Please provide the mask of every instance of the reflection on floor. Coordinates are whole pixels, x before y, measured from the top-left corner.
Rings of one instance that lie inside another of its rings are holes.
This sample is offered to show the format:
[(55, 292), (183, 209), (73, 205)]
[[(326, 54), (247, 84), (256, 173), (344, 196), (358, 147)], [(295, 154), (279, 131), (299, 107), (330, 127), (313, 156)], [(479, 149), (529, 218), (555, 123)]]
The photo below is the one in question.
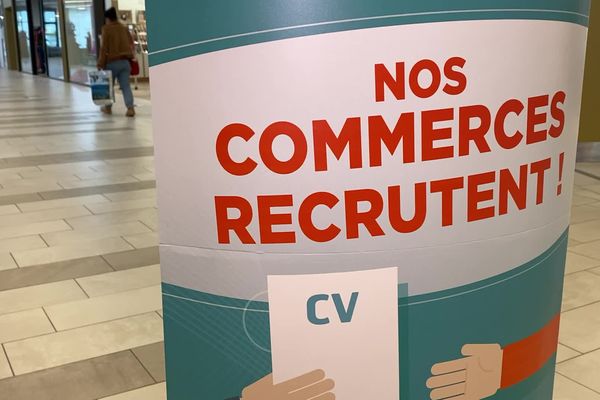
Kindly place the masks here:
[[(125, 119), (121, 96), (112, 117), (104, 116), (90, 103), (88, 88), (46, 79), (0, 72), (0, 400), (58, 399), (63, 400), (165, 400), (163, 339), (155, 198), (155, 188), (149, 100), (137, 98), (138, 118)], [(576, 179), (559, 351), (555, 400), (600, 400), (600, 233), (600, 164), (580, 163)]]

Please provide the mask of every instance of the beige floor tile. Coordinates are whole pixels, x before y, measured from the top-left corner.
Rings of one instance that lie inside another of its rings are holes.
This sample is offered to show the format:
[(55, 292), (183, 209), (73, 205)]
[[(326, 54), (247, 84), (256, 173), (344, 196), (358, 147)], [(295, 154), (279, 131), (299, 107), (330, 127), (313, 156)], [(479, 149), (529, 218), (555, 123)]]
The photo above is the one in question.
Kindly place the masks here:
[(140, 199), (99, 204), (89, 205), (88, 208), (95, 214), (101, 214), (129, 210), (152, 208), (156, 206), (156, 201), (152, 197), (147, 199)]
[(24, 225), (30, 223), (49, 221), (86, 216), (91, 215), (91, 212), (84, 207), (80, 206), (74, 206), (76, 207), (71, 207), (47, 210), (3, 216), (0, 217), (0, 227), (7, 227)]
[(14, 376), (13, 375), (10, 366), (5, 354), (2, 346), (0, 344), (0, 380)]
[(162, 310), (158, 310), (157, 312), (162, 319), (163, 317), (163, 310), (161, 309)]
[(594, 186), (587, 186), (586, 185), (585, 190), (579, 190), (575, 191), (576, 194), (580, 196), (587, 197), (593, 199), (597, 202), (600, 200), (600, 195), (597, 191), (589, 190), (587, 190), (591, 187), (597, 187), (597, 185), (592, 185)]
[(58, 232), (41, 235), (49, 246), (73, 245), (80, 242), (85, 241), (98, 240), (107, 238), (138, 234), (151, 232), (150, 228), (137, 221), (132, 221), (114, 225), (110, 225), (93, 228), (72, 230), (65, 232)]
[(157, 214), (157, 210), (153, 208), (149, 208), (147, 209), (123, 211), (98, 215), (92, 215), (75, 218), (68, 218), (67, 221), (74, 229), (91, 228), (101, 226), (112, 225), (125, 222), (140, 220)]
[[(108, 173), (126, 175), (131, 175), (144, 172), (150, 172), (146, 169), (150, 166), (148, 163), (131, 163), (133, 164), (113, 165), (108, 165), (98, 167), (94, 167), (94, 170), (100, 173)], [(110, 159), (106, 161), (111, 161)]]
[(27, 167), (25, 168), (3, 168), (0, 172), (0, 180), (7, 179), (15, 179), (20, 176), (21, 178), (23, 177), (22, 173), (30, 173), (34, 171), (38, 171), (40, 170), (35, 167), (29, 167), (30, 169), (26, 169)]
[(56, 208), (61, 208), (73, 206), (87, 205), (108, 202), (108, 199), (101, 195), (91, 195), (89, 196), (81, 196), (62, 199), (31, 202), (18, 204), (19, 208), (24, 212), (28, 212)]
[(74, 280), (63, 281), (3, 291), (0, 292), (0, 315), (17, 312), (49, 305), (88, 298)]
[(16, 206), (17, 205), (3, 205), (5, 206), (0, 206), (0, 216), (5, 215), (17, 214), (21, 212), (20, 211)]
[(157, 384), (138, 389), (128, 392), (117, 395), (104, 398), (99, 400), (166, 400), (166, 384), (164, 383)]
[(120, 238), (107, 238), (97, 240), (78, 242), (77, 246), (72, 246), (66, 245), (49, 247), (44, 249), (30, 250), (12, 253), (19, 266), (24, 267), (42, 264), (75, 259), (116, 252), (124, 251), (132, 249), (132, 246)]
[[(595, 198), (587, 196), (581, 194), (580, 195), (581, 191), (575, 191), (572, 198), (572, 202), (573, 206), (581, 206), (588, 205), (597, 201)], [(586, 193), (588, 192), (583, 192)]]
[(562, 306), (562, 311), (567, 311), (577, 307), (579, 307), (600, 301), (600, 277), (592, 273), (585, 271), (581, 271), (566, 276), (564, 282), (564, 288)]
[(164, 342), (160, 342), (137, 348), (132, 349), (133, 352), (156, 382), (162, 382), (166, 380), (165, 367), (165, 353)]
[(0, 251), (14, 251), (36, 249), (48, 247), (39, 235), (32, 235), (30, 236), (26, 236), (15, 238), (9, 238), (0, 240)]
[[(18, 180), (23, 179), (23, 177), (18, 174), (13, 173), (11, 174), (0, 174), (0, 185), (6, 182), (10, 183)], [(0, 148), (2, 145), (3, 144), (0, 144)]]
[(596, 192), (596, 193), (600, 194), (600, 185), (597, 180), (596, 183), (591, 185), (587, 185), (585, 186), (585, 190)]
[(73, 171), (47, 171), (35, 170), (33, 171), (27, 172), (20, 174), (26, 179), (31, 178), (35, 179), (40, 178), (52, 178), (57, 180), (64, 179), (77, 179)]
[(125, 176), (123, 177), (106, 178), (83, 180), (63, 180), (59, 181), (60, 186), (65, 189), (78, 188), (116, 184), (123, 183), (138, 182), (133, 176)]
[(600, 260), (600, 240), (595, 241), (578, 245), (571, 248), (569, 250), (575, 253), (596, 259)]
[(113, 165), (123, 166), (127, 165), (132, 166), (136, 166), (141, 165), (145, 167), (152, 167), (154, 164), (154, 156), (142, 156), (140, 157), (135, 157), (125, 158), (106, 160), (106, 164)]
[(587, 205), (573, 207), (571, 210), (571, 224), (576, 224), (587, 221), (600, 219), (600, 209), (594, 205), (596, 203), (592, 203)]
[(56, 183), (47, 182), (47, 183), (35, 185), (36, 186), (25, 186), (13, 187), (2, 189), (0, 189), (0, 197), (18, 195), (31, 193), (44, 191), (57, 190), (62, 189), (62, 187)]
[(116, 293), (157, 285), (161, 284), (161, 274), (159, 265), (148, 266), (91, 276), (77, 279), (77, 281), (87, 294), (91, 297), (103, 296)]
[(159, 227), (158, 214), (154, 213), (156, 214), (142, 218), (140, 218), (140, 221), (154, 231), (159, 231)]
[(117, 352), (158, 342), (163, 340), (162, 321), (155, 313), (147, 314), (66, 331), (10, 343), (5, 345), (6, 352), (16, 375), (42, 370), (70, 363)]
[(147, 248), (138, 249), (102, 256), (115, 270), (123, 270), (146, 266), (158, 264), (160, 263), (159, 251), (158, 246)]
[(155, 180), (155, 173), (151, 172), (143, 172), (145, 173), (134, 174), (133, 176), (140, 181)]
[(143, 169), (145, 168), (137, 167), (139, 168), (131, 168), (122, 170), (118, 169), (107, 171), (95, 171), (91, 170), (88, 172), (82, 172), (77, 174), (76, 177), (82, 180), (99, 179), (107, 179), (118, 178), (126, 176), (134, 176), (134, 174), (148, 172)]
[(598, 350), (564, 362), (557, 366), (557, 371), (561, 374), (594, 390), (600, 393), (600, 374), (597, 372), (600, 371), (600, 350)]
[(2, 186), (4, 189), (19, 188), (34, 188), (52, 186), (56, 185), (57, 181), (55, 179), (49, 178), (27, 179), (20, 178), (12, 181), (8, 181), (6, 180), (2, 182)]
[(55, 328), (60, 331), (132, 316), (151, 312), (162, 308), (161, 289), (159, 285), (105, 296), (96, 297), (44, 307)]
[(596, 303), (563, 313), (561, 317), (560, 342), (569, 347), (577, 351), (584, 353), (592, 351), (600, 348), (600, 303)]
[(584, 243), (589, 242), (600, 239), (600, 220), (594, 220), (577, 224), (571, 225), (570, 232), (570, 237), (576, 240)]
[(85, 277), (114, 271), (106, 261), (100, 256), (82, 258), (80, 259), (46, 264), (25, 268), (18, 268), (0, 272), (0, 290), (8, 290), (60, 281)]
[(581, 171), (583, 171), (593, 175), (600, 175), (600, 164), (599, 166), (597, 162), (579, 162), (576, 164), (576, 168)]
[(135, 235), (124, 236), (124, 239), (134, 247), (137, 249), (158, 246), (159, 242), (159, 237), (157, 232), (150, 232), (152, 233), (147, 233)]
[(558, 345), (556, 361), (558, 363), (560, 363), (570, 359), (578, 356), (582, 354), (561, 344)]
[(153, 380), (129, 350), (99, 357), (12, 378), (0, 381), (0, 400), (92, 400), (154, 384)]
[(11, 252), (4, 251), (0, 251), (0, 271), (3, 271), (18, 268), (18, 267), (14, 259), (10, 253)]
[(575, 185), (581, 186), (594, 185), (598, 184), (598, 180), (580, 173), (575, 173)]
[(112, 201), (118, 202), (142, 199), (146, 199), (150, 198), (155, 199), (156, 197), (156, 189), (143, 189), (145, 190), (140, 190), (124, 192), (108, 193), (103, 195)]
[(24, 167), (6, 168), (1, 170), (0, 172), (0, 176), (17, 174), (23, 177), (27, 176), (24, 174), (39, 172), (40, 170), (38, 167), (34, 166), (30, 166), (28, 167)]
[[(38, 193), (28, 193), (24, 194), (11, 196), (0, 197), (0, 204), (2, 205), (15, 204), (20, 202), (37, 201), (42, 199), (42, 196)], [(11, 214), (7, 216), (16, 216), (16, 214)], [(4, 219), (4, 217), (0, 216), (0, 220)]]
[(150, 146), (153, 144), (150, 140), (139, 137), (132, 136), (128, 138), (112, 139), (109, 141), (99, 141), (93, 144), (85, 144), (81, 146), (83, 150), (89, 151), (106, 150), (124, 150), (133, 148)]
[[(143, 182), (135, 181), (137, 182), (120, 184), (98, 186), (70, 189), (64, 189), (52, 191), (41, 192), (35, 195), (39, 197), (34, 199), (30, 197), (29, 199), (25, 200), (12, 201), (12, 203), (30, 201), (37, 201), (41, 198), (47, 200), (60, 199), (80, 196), (101, 194), (114, 191), (139, 190), (149, 188), (155, 186), (155, 182)], [(11, 204), (6, 200), (4, 204)]]
[(566, 267), (566, 274), (569, 274), (585, 270), (592, 268), (596, 266), (600, 266), (600, 260), (588, 257), (569, 251), (567, 252)]
[(559, 374), (556, 374), (555, 379), (553, 400), (600, 400), (600, 394), (593, 391)]
[(72, 228), (63, 220), (56, 220), (54, 221), (37, 222), (28, 224), (9, 227), (8, 226), (0, 227), (0, 240), (8, 238), (15, 238), (24, 236), (41, 234), (47, 232), (68, 231)]
[(59, 172), (63, 171), (71, 174), (76, 173), (80, 171), (88, 171), (92, 168), (101, 166), (107, 164), (102, 160), (95, 160), (93, 161), (88, 161), (68, 163), (51, 164), (45, 165), (40, 165), (39, 169), (43, 171), (48, 171)]
[(15, 313), (0, 315), (0, 343), (4, 343), (55, 332), (51, 324), (43, 310), (40, 308)]

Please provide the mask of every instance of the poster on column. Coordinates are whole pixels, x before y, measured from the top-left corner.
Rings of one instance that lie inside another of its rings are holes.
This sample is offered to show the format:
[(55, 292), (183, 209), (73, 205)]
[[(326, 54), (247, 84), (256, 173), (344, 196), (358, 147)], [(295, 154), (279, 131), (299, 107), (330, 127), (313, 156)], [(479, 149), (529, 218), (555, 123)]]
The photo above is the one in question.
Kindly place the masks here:
[(584, 66), (590, 0), (462, 1), (444, 4), (432, 0), (399, 2), (388, 0), (349, 2), (337, 0), (276, 1), (164, 2), (147, 0), (160, 229), (168, 399), (265, 400), (464, 399), (551, 400), (552, 394)]

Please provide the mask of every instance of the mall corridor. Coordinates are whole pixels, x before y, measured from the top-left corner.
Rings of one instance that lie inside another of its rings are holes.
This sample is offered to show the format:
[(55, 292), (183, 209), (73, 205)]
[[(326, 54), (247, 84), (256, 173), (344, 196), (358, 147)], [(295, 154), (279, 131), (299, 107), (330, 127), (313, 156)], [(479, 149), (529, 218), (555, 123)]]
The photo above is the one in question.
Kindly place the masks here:
[[(125, 118), (120, 96), (113, 116), (104, 116), (92, 105), (87, 87), (0, 70), (0, 400), (165, 400), (165, 383), (160, 282), (150, 101), (137, 99), (137, 119)], [(600, 164), (578, 164), (567, 265), (555, 395), (556, 400), (600, 400), (600, 214)]]
[[(164, 399), (164, 364), (154, 173), (149, 101), (137, 99), (138, 118), (128, 119), (117, 105), (111, 118), (101, 114), (91, 102), (87, 87), (0, 70), (0, 343), (0, 400), (65, 399)], [(140, 388), (129, 395), (109, 397)]]

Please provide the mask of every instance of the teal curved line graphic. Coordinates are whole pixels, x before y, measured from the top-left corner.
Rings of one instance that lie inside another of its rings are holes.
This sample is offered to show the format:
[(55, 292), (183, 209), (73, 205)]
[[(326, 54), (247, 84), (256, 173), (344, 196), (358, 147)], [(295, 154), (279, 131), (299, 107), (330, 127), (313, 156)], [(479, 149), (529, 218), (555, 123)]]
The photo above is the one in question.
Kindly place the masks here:
[(524, 1), (510, 0), (487, 2), (468, 0), (449, 2), (438, 0), (425, 0), (418, 2), (401, 2), (390, 0), (377, 0), (361, 2), (350, 2), (342, 0), (293, 0), (282, 2), (275, 0), (258, 0), (246, 1), (224, 0), (217, 2), (186, 2), (186, 8), (178, 11), (178, 5), (152, 0), (148, 0), (150, 46), (150, 62), (152, 66), (188, 57), (235, 47), (290, 38), (344, 31), (397, 25), (454, 21), (514, 19), (563, 21), (588, 27), (590, 0), (534, 0)]
[[(440, 291), (414, 296), (402, 296), (402, 301), (398, 307), (406, 307), (431, 302), (444, 300), (482, 290), (518, 277), (537, 267), (541, 267), (550, 258), (555, 255), (568, 240), (568, 233), (564, 232), (556, 242), (547, 250), (539, 256), (529, 262), (502, 274), (494, 276), (484, 280), (461, 286)], [(260, 308), (247, 308), (248, 300), (228, 297), (204, 293), (184, 288), (174, 285), (163, 283), (163, 295), (165, 296), (203, 304), (216, 307), (258, 312), (264, 313), (268, 313), (268, 303), (265, 302), (253, 301), (254, 306), (260, 305)]]
[(541, 267), (546, 261), (559, 251), (562, 245), (568, 242), (568, 235), (566, 231), (551, 248), (533, 260), (519, 267), (505, 273), (477, 282), (467, 285), (423, 295), (408, 297), (408, 303), (400, 305), (403, 307), (437, 301), (446, 300), (455, 297), (464, 295), (491, 287), (516, 278), (524, 274), (537, 267)]
[[(352, 23), (392, 19), (398, 21), (404, 18), (415, 17), (423, 17), (446, 16), (455, 14), (465, 16), (475, 13), (500, 13), (505, 15), (509, 13), (542, 14), (555, 14), (559, 16), (573, 16), (582, 18), (583, 21), (589, 21), (589, 15), (577, 12), (556, 10), (532, 9), (479, 9), (475, 10), (464, 10), (446, 11), (426, 12), (386, 15), (331, 21), (300, 25), (249, 32), (226, 36), (208, 39), (158, 50), (148, 53), (154, 55), (193, 46), (209, 43), (268, 33), (288, 31), (305, 28), (310, 28), (322, 26), (342, 25)], [(379, 26), (376, 22), (372, 27)]]
[(212, 303), (207, 301), (203, 301), (177, 295), (167, 293), (163, 291), (163, 296), (165, 296), (183, 300), (211, 306), (216, 307), (239, 310), (244, 311), (251, 311), (255, 312), (268, 313), (268, 310), (254, 309), (249, 308), (245, 307), (240, 307), (225, 305), (217, 303)]
[[(400, 285), (398, 304), (401, 384), (401, 399), (423, 399), (429, 397), (429, 390), (424, 386), (433, 364), (461, 357), (461, 346), (470, 343), (496, 343), (503, 347), (521, 340), (540, 330), (560, 311), (565, 260), (567, 247), (567, 231), (548, 249), (531, 261), (508, 272), (476, 283), (425, 295), (407, 297), (407, 285)], [(271, 372), (271, 355), (265, 350), (270, 348), (268, 303), (212, 295), (163, 283), (165, 334), (169, 400), (183, 400), (200, 398), (223, 399), (238, 397), (244, 387)], [(490, 399), (496, 400), (551, 400), (554, 365), (553, 358), (542, 369), (525, 381), (499, 392)], [(366, 337), (364, 345), (369, 345)]]

